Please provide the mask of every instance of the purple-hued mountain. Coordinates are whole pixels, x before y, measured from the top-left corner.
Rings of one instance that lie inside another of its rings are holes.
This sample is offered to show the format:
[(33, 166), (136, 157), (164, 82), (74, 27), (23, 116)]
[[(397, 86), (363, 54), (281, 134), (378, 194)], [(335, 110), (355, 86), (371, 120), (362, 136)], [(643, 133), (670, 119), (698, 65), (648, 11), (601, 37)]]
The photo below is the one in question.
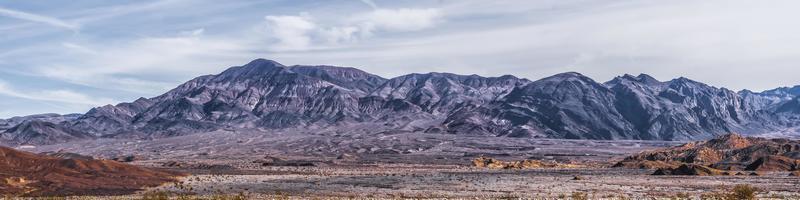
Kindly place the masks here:
[(28, 144), (45, 144), (70, 140), (104, 137), (135, 137), (158, 138), (224, 129), (284, 129), (289, 128), (312, 131), (319, 129), (340, 129), (346, 132), (356, 125), (375, 127), (370, 131), (422, 131), (434, 134), (456, 134), (498, 137), (594, 139), (605, 140), (626, 139), (649, 140), (700, 140), (732, 132), (754, 134), (784, 130), (798, 125), (800, 113), (800, 87), (776, 89), (758, 93), (749, 91), (736, 92), (723, 88), (718, 88), (684, 78), (661, 81), (647, 75), (624, 75), (602, 84), (575, 72), (558, 74), (534, 82), (510, 75), (490, 77), (444, 73), (410, 74), (388, 79), (353, 68), (326, 66), (285, 66), (272, 60), (258, 59), (245, 65), (231, 68), (219, 74), (197, 77), (157, 97), (139, 99), (133, 102), (97, 107), (78, 117), (32, 123), (0, 121), (0, 125), (6, 124), (2, 134), (5, 143)]

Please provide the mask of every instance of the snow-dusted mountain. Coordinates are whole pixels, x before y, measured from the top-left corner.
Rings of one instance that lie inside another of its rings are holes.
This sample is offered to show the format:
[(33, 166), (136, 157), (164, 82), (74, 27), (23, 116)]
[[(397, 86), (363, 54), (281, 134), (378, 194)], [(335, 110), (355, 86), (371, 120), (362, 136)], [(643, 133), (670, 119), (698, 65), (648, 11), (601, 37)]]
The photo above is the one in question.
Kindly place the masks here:
[(372, 125), (374, 131), (421, 131), (444, 134), (461, 134), (524, 138), (535, 137), (589, 139), (691, 140), (704, 139), (731, 132), (752, 134), (782, 130), (795, 125), (799, 115), (798, 89), (782, 88), (759, 93), (747, 91), (735, 92), (683, 78), (661, 81), (647, 75), (624, 75), (602, 84), (578, 73), (565, 73), (534, 81), (511, 76), (489, 77), (443, 73), (411, 74), (388, 79), (353, 68), (326, 66), (285, 66), (274, 61), (258, 59), (245, 65), (231, 68), (219, 74), (197, 77), (157, 97), (139, 99), (133, 102), (94, 108), (80, 117), (32, 124), (0, 122), (8, 126), (2, 137), (17, 143), (49, 143), (75, 139), (89, 139), (99, 137), (166, 137), (222, 129), (273, 129), (294, 128), (303, 130), (334, 129), (348, 130), (355, 125)]

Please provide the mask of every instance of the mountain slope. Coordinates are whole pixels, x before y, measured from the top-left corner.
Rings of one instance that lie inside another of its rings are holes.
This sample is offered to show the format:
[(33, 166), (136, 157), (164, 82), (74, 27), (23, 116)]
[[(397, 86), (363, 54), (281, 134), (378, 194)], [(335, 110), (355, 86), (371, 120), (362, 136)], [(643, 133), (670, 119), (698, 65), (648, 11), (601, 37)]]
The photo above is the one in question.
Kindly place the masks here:
[(18, 151), (7, 147), (0, 147), (0, 179), (4, 180), (0, 185), (0, 194), (5, 195), (30, 197), (60, 195), (64, 196), (77, 195), (111, 195), (130, 194), (144, 187), (153, 187), (169, 182), (178, 181), (175, 177), (183, 175), (176, 173), (152, 170), (107, 160), (64, 159)]
[(83, 114), (69, 114), (63, 115), (52, 113), (48, 113), (46, 114), (42, 114), (32, 115), (26, 116), (14, 117), (7, 119), (0, 119), (0, 132), (9, 129), (22, 123), (28, 121), (40, 121), (53, 123), (57, 124), (66, 121), (70, 121), (79, 118)]
[(527, 137), (531, 136), (540, 137), (602, 139), (614, 139), (619, 137), (629, 125), (624, 122), (621, 115), (613, 108), (614, 93), (604, 86), (578, 73), (563, 73), (533, 82), (523, 87), (519, 87), (503, 98), (485, 106), (460, 110), (445, 121), (449, 129), (462, 132), (494, 133), (498, 135), (517, 137)]
[(52, 144), (75, 140), (93, 139), (94, 137), (90, 134), (49, 122), (41, 121), (25, 121), (3, 132), (0, 132), (0, 141), (6, 141), (3, 143), (14, 144), (24, 144), (22, 145), (31, 144), (39, 145), (46, 144)]
[(518, 137), (534, 136), (579, 139), (632, 139), (655, 140), (689, 140), (709, 138), (722, 134), (733, 132), (752, 133), (771, 131), (779, 129), (783, 126), (774, 115), (747, 101), (733, 91), (713, 87), (684, 78), (680, 78), (665, 82), (661, 82), (647, 75), (634, 76), (625, 75), (603, 84), (598, 83), (589, 78), (577, 73), (565, 73), (542, 79), (517, 89), (503, 99), (484, 106), (463, 110), (449, 117), (445, 122), (450, 129), (459, 132), (485, 132)]
[(445, 73), (429, 73), (427, 74), (410, 74), (391, 79), (374, 90), (370, 95), (381, 97), (385, 99), (399, 99), (418, 106), (423, 111), (436, 114), (447, 114), (459, 106), (470, 105), (480, 105), (496, 99), (507, 94), (516, 87), (527, 84), (530, 81), (508, 75), (500, 77), (492, 77), (488, 78), (475, 75), (468, 76)]
[(421, 127), (408, 125), (415, 122), (429, 124), (441, 120), (453, 110), (465, 105), (481, 105), (503, 96), (514, 88), (525, 84), (529, 81), (511, 76), (494, 77), (488, 78), (475, 75), (467, 76), (443, 73), (413, 74), (387, 80), (381, 77), (353, 68), (326, 66), (286, 66), (270, 60), (258, 59), (242, 66), (231, 68), (217, 75), (202, 76), (189, 81), (162, 95), (148, 99), (140, 99), (131, 103), (95, 108), (80, 118), (65, 125), (74, 129), (86, 130), (96, 136), (143, 136), (171, 136), (227, 128), (254, 128), (333, 127), (354, 123), (385, 123), (386, 129), (415, 129)]
[[(4, 133), (3, 138), (19, 143), (37, 143), (42, 144), (100, 137), (158, 138), (224, 129), (259, 129), (263, 130), (293, 128), (307, 131), (334, 130), (356, 134), (351, 128), (355, 126), (366, 127), (358, 130), (366, 134), (384, 131), (407, 131), (511, 137), (535, 137), (579, 139), (698, 140), (732, 132), (752, 134), (780, 131), (800, 124), (800, 108), (794, 88), (783, 88), (759, 93), (748, 91), (734, 92), (724, 88), (716, 88), (684, 77), (662, 82), (646, 74), (620, 76), (602, 84), (579, 73), (564, 73), (533, 81), (512, 76), (488, 77), (442, 73), (410, 74), (388, 79), (353, 68), (328, 66), (285, 66), (272, 60), (256, 59), (245, 65), (230, 68), (218, 74), (197, 77), (161, 95), (151, 98), (141, 98), (132, 102), (94, 108), (78, 118), (34, 126), (39, 128), (20, 128)], [(51, 130), (44, 134), (41, 130), (47, 127)]]
[[(155, 133), (167, 135), (185, 134), (185, 132), (210, 130), (229, 126), (243, 128), (254, 127), (281, 128), (319, 122), (334, 123), (337, 119), (348, 118), (359, 118), (358, 99), (375, 85), (382, 83), (385, 79), (351, 68), (313, 67), (287, 67), (273, 61), (259, 59), (240, 67), (234, 67), (216, 75), (198, 77), (160, 96), (135, 102), (131, 106), (123, 105), (105, 107), (86, 115), (116, 123), (119, 122), (125, 128), (111, 131), (125, 131)], [(94, 127), (97, 121), (85, 117), (77, 120), (76, 125), (87, 124)]]

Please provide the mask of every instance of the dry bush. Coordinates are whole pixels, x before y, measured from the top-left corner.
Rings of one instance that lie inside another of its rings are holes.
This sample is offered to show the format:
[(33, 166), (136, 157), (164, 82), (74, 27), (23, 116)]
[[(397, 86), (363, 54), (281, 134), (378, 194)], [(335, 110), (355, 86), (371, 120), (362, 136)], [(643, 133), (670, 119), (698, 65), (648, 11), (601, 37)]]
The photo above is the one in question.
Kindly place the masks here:
[(737, 185), (730, 189), (727, 193), (723, 192), (715, 192), (702, 194), (700, 198), (706, 200), (753, 200), (757, 199), (756, 196), (759, 190), (752, 186), (745, 184), (740, 184), (742, 185)]
[(685, 200), (692, 199), (691, 195), (690, 195), (686, 193), (678, 193), (674, 195), (669, 199), (678, 200)]
[(586, 193), (582, 192), (573, 192), (571, 196), (571, 199), (574, 200), (588, 200), (588, 195)]
[(728, 198), (732, 200), (734, 199), (739, 200), (752, 200), (756, 199), (756, 194), (759, 190), (759, 189), (749, 185), (745, 184), (740, 184), (742, 185), (737, 185), (733, 188), (732, 189), (728, 195)]
[[(249, 198), (243, 192), (238, 194), (219, 194), (208, 196), (203, 196), (183, 194), (177, 194), (174, 199), (179, 200), (246, 200)], [(152, 191), (143, 194), (141, 200), (167, 200), (172, 199), (173, 194), (163, 191)]]
[(169, 198), (170, 194), (164, 191), (150, 191), (152, 192), (147, 192), (142, 195), (142, 199), (140, 200), (169, 200)]

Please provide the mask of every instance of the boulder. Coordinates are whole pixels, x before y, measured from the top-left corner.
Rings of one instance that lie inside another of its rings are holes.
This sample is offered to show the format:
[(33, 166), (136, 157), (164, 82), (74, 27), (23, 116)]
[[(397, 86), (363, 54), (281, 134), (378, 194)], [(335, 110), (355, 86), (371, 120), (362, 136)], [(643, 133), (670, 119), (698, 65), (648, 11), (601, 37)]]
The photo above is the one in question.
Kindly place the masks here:
[(800, 170), (796, 171), (792, 171), (789, 175), (790, 176), (796, 177), (800, 177)]
[(703, 176), (715, 176), (724, 175), (725, 171), (715, 169), (700, 165), (692, 164), (684, 164), (676, 168), (668, 169), (660, 169), (656, 171), (653, 175), (682, 175)]
[(754, 161), (745, 168), (745, 170), (750, 171), (792, 171), (797, 169), (800, 164), (800, 161), (795, 159), (790, 158), (781, 156), (765, 156), (761, 157)]

